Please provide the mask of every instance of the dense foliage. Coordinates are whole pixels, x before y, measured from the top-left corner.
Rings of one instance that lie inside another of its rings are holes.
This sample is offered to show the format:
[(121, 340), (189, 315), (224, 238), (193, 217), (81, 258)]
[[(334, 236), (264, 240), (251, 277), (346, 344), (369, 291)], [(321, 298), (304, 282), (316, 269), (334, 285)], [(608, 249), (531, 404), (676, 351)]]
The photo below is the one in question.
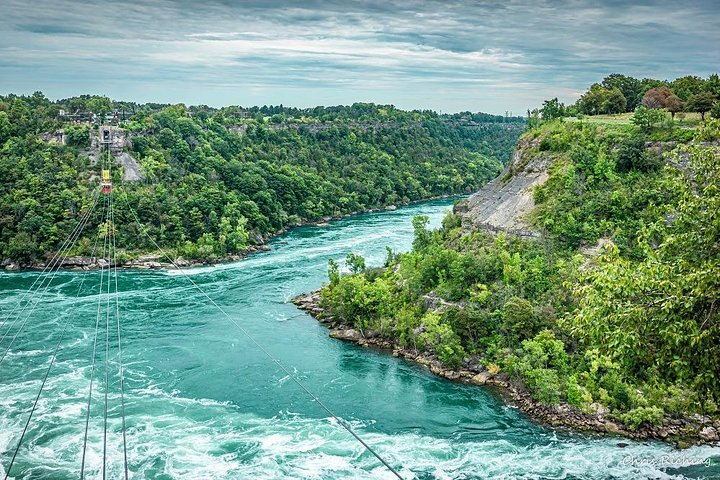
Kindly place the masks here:
[[(212, 259), (234, 254), (284, 228), (307, 221), (438, 196), (468, 192), (492, 178), (506, 161), (523, 126), (514, 119), (477, 114), (468, 118), (443, 116), (427, 111), (403, 111), (390, 106), (367, 104), (299, 110), (285, 107), (256, 107), (249, 109), (127, 104), (89, 96), (51, 102), (39, 93), (28, 97), (0, 97), (0, 214), (0, 258), (31, 261), (57, 249), (91, 203), (101, 166), (90, 161), (90, 134), (96, 134), (96, 124), (114, 115), (132, 135), (131, 154), (138, 160), (143, 181), (122, 184), (120, 168), (114, 169), (118, 241), (128, 255), (155, 250), (134, 225), (125, 202), (126, 197), (159, 244), (186, 258)], [(73, 254), (88, 254), (90, 245), (88, 238), (101, 219), (99, 211)], [(63, 128), (67, 144), (43, 142), (38, 135)]]
[[(522, 154), (552, 157), (549, 180), (535, 191), (537, 207), (532, 221), (544, 235), (535, 241), (462, 229), (460, 217), (451, 213), (438, 231), (426, 230), (426, 218), (415, 218), (416, 238), (411, 252), (399, 255), (389, 253), (386, 268), (368, 269), (353, 275), (339, 276), (336, 264), (329, 284), (322, 290), (322, 301), (330, 315), (397, 340), (401, 345), (431, 353), (450, 366), (479, 361), (492, 372), (500, 370), (526, 388), (537, 401), (550, 404), (566, 402), (588, 412), (606, 409), (631, 428), (662, 422), (663, 415), (702, 412), (717, 415), (720, 398), (720, 192), (720, 160), (717, 149), (686, 142), (664, 158), (646, 148), (645, 140), (654, 133), (631, 125), (607, 125), (554, 121), (528, 131), (524, 142), (531, 150)], [(712, 122), (693, 134), (699, 141), (720, 139), (720, 122)]]

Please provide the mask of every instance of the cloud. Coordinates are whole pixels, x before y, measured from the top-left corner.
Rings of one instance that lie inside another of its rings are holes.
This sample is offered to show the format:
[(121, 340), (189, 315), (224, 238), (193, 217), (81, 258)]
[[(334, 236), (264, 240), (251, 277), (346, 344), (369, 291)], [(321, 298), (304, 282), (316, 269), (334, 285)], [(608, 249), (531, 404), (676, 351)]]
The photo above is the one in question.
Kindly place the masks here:
[(714, 1), (671, 2), (664, 0), (637, 2), (632, 5), (613, 0), (466, 1), (414, 0), (359, 1), (347, 0), (260, 0), (195, 2), (190, 0), (120, 1), (103, 3), (65, 0), (31, 2), (4, 0), (4, 19), (0, 24), (0, 91), (29, 92), (39, 89), (56, 98), (93, 91), (140, 101), (176, 101), (217, 105), (279, 103), (302, 106), (359, 101), (387, 102), (410, 108), (433, 108), (445, 110), (523, 111), (554, 95), (571, 101), (579, 91), (614, 70), (639, 76), (668, 77), (687, 73), (706, 75), (720, 66), (720, 52), (707, 46), (720, 44), (720, 6)]

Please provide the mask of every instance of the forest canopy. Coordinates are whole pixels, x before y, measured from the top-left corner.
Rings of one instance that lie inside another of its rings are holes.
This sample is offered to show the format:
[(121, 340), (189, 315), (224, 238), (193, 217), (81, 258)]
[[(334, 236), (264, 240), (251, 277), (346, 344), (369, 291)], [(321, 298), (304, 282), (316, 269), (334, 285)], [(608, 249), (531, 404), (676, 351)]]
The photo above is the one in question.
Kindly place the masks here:
[[(98, 183), (101, 166), (90, 140), (101, 123), (118, 124), (132, 139), (124, 151), (139, 162), (141, 182), (122, 182), (123, 172), (112, 162), (116, 196), (116, 222), (123, 255), (134, 255), (155, 250), (133, 223), (123, 199), (127, 198), (154, 239), (180, 256), (193, 259), (217, 259), (241, 252), (279, 230), (305, 222), (439, 196), (470, 192), (495, 176), (510, 156), (514, 143), (524, 127), (523, 118), (466, 113), (449, 116), (429, 111), (405, 111), (389, 105), (361, 104), (303, 109), (280, 106), (211, 108), (206, 106), (139, 104), (86, 95), (52, 102), (39, 92), (30, 96), (0, 95), (0, 257), (6, 261), (32, 262), (56, 250), (90, 204)], [(91, 246), (88, 238), (101, 222), (97, 214), (73, 254), (87, 255)], [(42, 140), (41, 136), (62, 131), (65, 143)]]

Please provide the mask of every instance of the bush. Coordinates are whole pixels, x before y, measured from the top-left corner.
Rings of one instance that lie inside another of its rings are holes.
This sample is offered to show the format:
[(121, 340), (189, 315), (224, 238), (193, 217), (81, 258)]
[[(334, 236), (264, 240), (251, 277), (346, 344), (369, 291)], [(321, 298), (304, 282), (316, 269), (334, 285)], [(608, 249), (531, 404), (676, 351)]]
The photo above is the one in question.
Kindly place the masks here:
[(502, 311), (502, 324), (503, 328), (512, 338), (513, 343), (532, 338), (539, 332), (543, 325), (542, 318), (535, 313), (532, 303), (525, 299), (513, 296), (504, 305)]
[(632, 430), (635, 430), (643, 424), (658, 426), (662, 425), (663, 421), (664, 413), (661, 408), (652, 406), (654, 407), (640, 407), (633, 409), (626, 413), (619, 415), (619, 419)]
[(366, 265), (365, 260), (361, 255), (356, 254), (352, 252), (349, 252), (346, 257), (345, 261), (346, 265), (352, 273), (358, 273), (362, 272), (366, 269)]
[(698, 131), (696, 135), (695, 139), (699, 141), (712, 141), (720, 139), (720, 118), (719, 118), (709, 120), (702, 125)]
[(30, 235), (25, 232), (19, 232), (13, 237), (12, 237), (2, 252), (5, 258), (22, 261), (30, 261), (35, 259), (35, 253), (38, 249), (37, 245)]
[(649, 153), (646, 148), (644, 138), (638, 137), (628, 139), (622, 142), (617, 151), (616, 158), (616, 167), (619, 172), (627, 172), (634, 170), (645, 172), (649, 172), (657, 170), (661, 164), (657, 157)]
[(715, 119), (720, 119), (720, 102), (716, 102), (713, 106), (710, 112), (710, 116)]
[(568, 380), (566, 386), (566, 394), (568, 403), (585, 411), (589, 411), (590, 405), (593, 401), (592, 395), (589, 390), (578, 383), (577, 375), (572, 375)]
[(504, 369), (511, 375), (522, 380), (527, 387), (534, 399), (547, 404), (555, 404), (560, 401), (562, 389), (562, 377), (568, 369), (568, 359), (563, 342), (556, 339), (551, 331), (546, 330), (539, 333), (534, 339), (523, 341), (520, 355), (509, 355), (504, 361)]
[(663, 122), (667, 116), (667, 111), (660, 109), (650, 109), (642, 105), (635, 110), (635, 112), (631, 118), (631, 122), (645, 130), (649, 130), (654, 125)]
[(465, 355), (465, 352), (458, 336), (447, 323), (442, 322), (440, 316), (434, 313), (428, 313), (423, 317), (422, 322), (424, 330), (419, 339), (423, 346), (430, 347), (441, 361), (446, 364), (452, 366), (456, 366), (460, 364)]
[(524, 373), (524, 380), (534, 399), (544, 404), (553, 405), (560, 403), (561, 391), (560, 379), (557, 371), (546, 368), (539, 368), (537, 369), (531, 369)]
[(82, 148), (90, 147), (90, 142), (89, 127), (85, 126), (70, 126), (65, 129), (66, 139), (66, 145), (71, 146)]

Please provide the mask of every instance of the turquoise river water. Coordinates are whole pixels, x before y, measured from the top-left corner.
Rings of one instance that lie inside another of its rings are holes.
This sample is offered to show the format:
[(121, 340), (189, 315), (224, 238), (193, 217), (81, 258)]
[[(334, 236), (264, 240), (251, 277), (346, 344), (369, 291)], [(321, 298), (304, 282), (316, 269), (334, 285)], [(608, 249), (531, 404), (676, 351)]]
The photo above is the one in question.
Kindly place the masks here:
[[(545, 478), (551, 479), (720, 478), (720, 448), (700, 447), (678, 452), (665, 444), (577, 434), (540, 427), (488, 389), (445, 381), (406, 361), (329, 338), (327, 329), (289, 303), (294, 295), (318, 288), (326, 279), (327, 259), (341, 260), (349, 250), (364, 255), (371, 266), (383, 262), (386, 244), (396, 250), (408, 250), (412, 240), (411, 217), (426, 213), (437, 226), (450, 202), (435, 201), (381, 213), (369, 214), (338, 221), (325, 228), (301, 227), (271, 241), (272, 251), (251, 256), (241, 262), (188, 270), (190, 276), (259, 341), (408, 479)], [(393, 478), (386, 469), (276, 367), (236, 327), (198, 295), (185, 277), (174, 271), (129, 271), (119, 274), (119, 299), (125, 371), (127, 439), (130, 479), (330, 479)], [(79, 479), (97, 303), (98, 272), (88, 272), (81, 290), (82, 273), (60, 272), (0, 365), (0, 474), (3, 479), (65, 321), (71, 322), (10, 476), (31, 479)], [(104, 394), (104, 331), (102, 327), (89, 429), (86, 477), (101, 479)], [(110, 366), (107, 478), (121, 478), (123, 461), (118, 380), (115, 363)], [(36, 272), (0, 273), (0, 312), (8, 312), (38, 276)], [(110, 359), (116, 360), (115, 335), (111, 333)], [(0, 355), (9, 343), (9, 335), (0, 346)]]

